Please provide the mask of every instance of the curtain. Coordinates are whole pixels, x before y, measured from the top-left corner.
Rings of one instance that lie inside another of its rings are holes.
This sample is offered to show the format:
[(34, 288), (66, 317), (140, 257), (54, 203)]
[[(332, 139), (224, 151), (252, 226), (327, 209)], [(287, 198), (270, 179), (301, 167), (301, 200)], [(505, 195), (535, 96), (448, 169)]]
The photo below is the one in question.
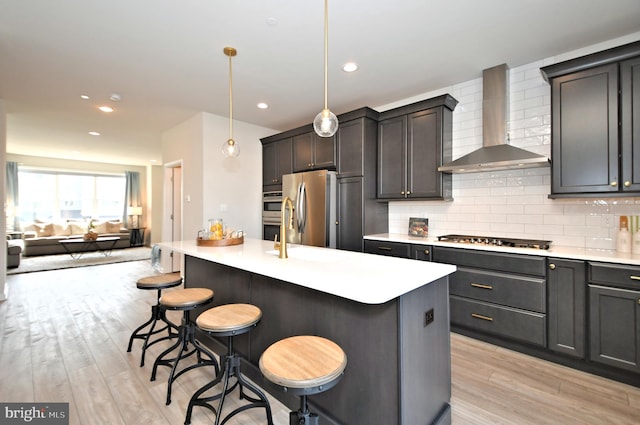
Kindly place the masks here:
[(18, 166), (18, 162), (6, 162), (6, 199), (7, 229), (16, 231), (20, 230), (20, 226), (18, 210), (19, 205)]
[(125, 172), (126, 180), (125, 198), (123, 216), (122, 223), (128, 223), (127, 216), (128, 218), (128, 209), (131, 207), (142, 207), (141, 193), (140, 188), (140, 177), (139, 172), (127, 171)]

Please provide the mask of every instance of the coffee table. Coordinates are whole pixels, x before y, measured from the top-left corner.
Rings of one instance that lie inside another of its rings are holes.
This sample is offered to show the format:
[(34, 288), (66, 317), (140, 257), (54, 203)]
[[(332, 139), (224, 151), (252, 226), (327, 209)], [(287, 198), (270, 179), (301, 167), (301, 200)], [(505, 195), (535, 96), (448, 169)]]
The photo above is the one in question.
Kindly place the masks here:
[(90, 252), (97, 251), (101, 253), (106, 257), (111, 255), (112, 250), (120, 238), (116, 236), (111, 237), (99, 237), (96, 239), (90, 240), (86, 240), (82, 238), (72, 238), (59, 241), (62, 245), (67, 253), (69, 253), (72, 258), (78, 260), (86, 252)]

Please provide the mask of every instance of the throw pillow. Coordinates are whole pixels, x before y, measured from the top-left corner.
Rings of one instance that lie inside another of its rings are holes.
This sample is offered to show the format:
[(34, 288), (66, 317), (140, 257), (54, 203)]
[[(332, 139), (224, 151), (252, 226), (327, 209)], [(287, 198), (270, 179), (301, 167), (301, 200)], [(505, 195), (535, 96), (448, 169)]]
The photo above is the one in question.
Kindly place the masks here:
[(86, 233), (87, 231), (87, 225), (83, 222), (71, 222), (69, 223), (70, 235), (82, 235)]
[(119, 233), (121, 228), (121, 223), (119, 222), (106, 222), (106, 229), (107, 233)]
[(53, 234), (53, 224), (51, 223), (34, 223), (34, 227), (37, 235), (37, 237), (45, 237), (52, 236)]
[(94, 232), (99, 234), (103, 234), (108, 232), (107, 227), (107, 223), (105, 222), (94, 221), (93, 224), (94, 224), (94, 228), (93, 230)]
[(71, 230), (69, 225), (65, 222), (60, 222), (62, 223), (54, 223), (52, 224), (53, 228), (53, 236), (67, 236), (71, 235)]

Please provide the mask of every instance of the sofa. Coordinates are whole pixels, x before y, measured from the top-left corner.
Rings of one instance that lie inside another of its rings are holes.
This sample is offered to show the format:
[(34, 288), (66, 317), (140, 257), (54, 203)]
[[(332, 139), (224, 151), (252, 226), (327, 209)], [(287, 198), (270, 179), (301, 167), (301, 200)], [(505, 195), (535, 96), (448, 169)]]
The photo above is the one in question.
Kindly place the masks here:
[[(83, 221), (70, 220), (68, 221), (55, 221), (49, 222), (37, 221), (21, 223), (21, 228), (24, 233), (24, 246), (22, 255), (27, 256), (48, 255), (66, 253), (65, 247), (58, 241), (70, 238), (81, 238), (89, 231), (89, 222)], [(114, 245), (114, 249), (126, 248), (130, 247), (130, 230), (125, 227), (120, 221), (102, 221), (92, 220), (92, 231), (98, 234), (98, 237), (116, 236), (120, 238)]]
[(24, 242), (20, 239), (7, 239), (7, 268), (14, 268), (19, 267), (20, 263), (21, 254), (23, 250)]

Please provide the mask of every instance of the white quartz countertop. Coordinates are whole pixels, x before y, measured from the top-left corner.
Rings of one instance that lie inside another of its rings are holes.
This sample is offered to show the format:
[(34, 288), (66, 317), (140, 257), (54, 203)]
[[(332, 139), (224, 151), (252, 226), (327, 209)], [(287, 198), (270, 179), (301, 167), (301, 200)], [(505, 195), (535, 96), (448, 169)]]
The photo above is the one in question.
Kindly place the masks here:
[(331, 249), (297, 245), (288, 245), (289, 259), (279, 259), (272, 242), (245, 238), (244, 243), (240, 245), (221, 247), (212, 247), (198, 246), (195, 240), (158, 243), (160, 248), (185, 254), (205, 260), (262, 275), (366, 304), (382, 304), (429, 283), (455, 272), (456, 267), (451, 265)]
[(633, 265), (640, 265), (640, 255), (628, 253), (621, 253), (614, 250), (609, 250), (589, 249), (561, 246), (555, 246), (552, 242), (549, 249), (545, 250), (530, 248), (524, 248), (502, 247), (490, 245), (472, 244), (466, 244), (438, 241), (436, 237), (430, 236), (426, 238), (414, 237), (402, 234), (385, 234), (366, 235), (363, 239), (416, 244), (449, 247), (464, 249), (482, 250), (486, 251), (523, 254), (590, 261), (606, 262)]

